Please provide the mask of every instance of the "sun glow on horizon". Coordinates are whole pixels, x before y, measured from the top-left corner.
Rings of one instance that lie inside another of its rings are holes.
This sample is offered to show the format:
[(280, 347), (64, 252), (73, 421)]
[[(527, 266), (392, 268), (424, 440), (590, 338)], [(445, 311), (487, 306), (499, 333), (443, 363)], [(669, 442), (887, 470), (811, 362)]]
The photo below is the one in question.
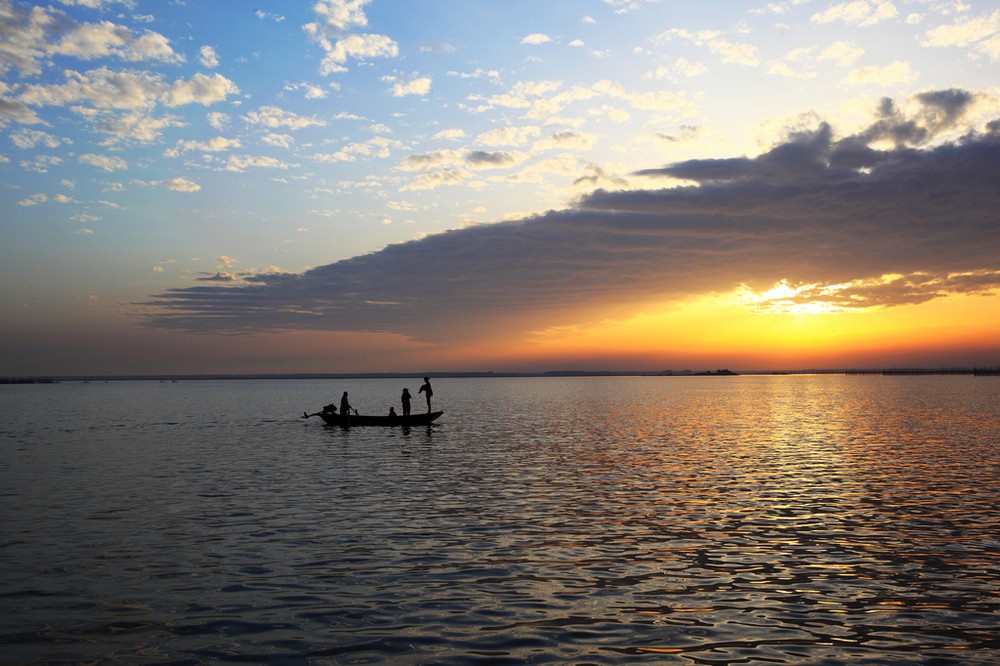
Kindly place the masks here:
[[(1000, 337), (1000, 295), (954, 295), (912, 305), (849, 308), (824, 301), (799, 303), (794, 300), (817, 285), (792, 286), (782, 283), (758, 295), (743, 286), (727, 294), (713, 294), (649, 307), (640, 315), (620, 320), (603, 320), (588, 326), (562, 326), (533, 332), (524, 351), (534, 357), (577, 357), (611, 355), (668, 363), (685, 358), (717, 358), (723, 365), (733, 358), (760, 367), (823, 367), (854, 364), (860, 357), (896, 356), (908, 352), (914, 355), (914, 363), (920, 363), (920, 356), (946, 348), (995, 348)], [(993, 320), (983, 321), (983, 312), (989, 310), (984, 298), (996, 304)], [(884, 276), (886, 282), (896, 276)], [(782, 307), (758, 307), (762, 304)]]

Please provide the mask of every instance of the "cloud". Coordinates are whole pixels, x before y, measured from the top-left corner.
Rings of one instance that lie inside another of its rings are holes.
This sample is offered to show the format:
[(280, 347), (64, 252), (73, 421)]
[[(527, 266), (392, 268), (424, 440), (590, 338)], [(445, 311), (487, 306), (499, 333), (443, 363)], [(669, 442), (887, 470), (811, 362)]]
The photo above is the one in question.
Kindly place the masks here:
[[(513, 222), (478, 225), (423, 238), (296, 274), (251, 276), (236, 288), (219, 289), (208, 285), (170, 290), (152, 299), (159, 312), (149, 320), (150, 325), (204, 331), (323, 330), (393, 332), (431, 341), (453, 341), (479, 334), (513, 335), (543, 327), (636, 312), (649, 304), (711, 293), (764, 295), (785, 284), (799, 306), (824, 299), (854, 309), (896, 307), (954, 294), (981, 294), (1000, 288), (996, 211), (1000, 205), (1000, 133), (966, 135), (963, 140), (921, 149), (971, 109), (974, 96), (945, 90), (909, 102), (925, 112), (905, 117), (890, 99), (880, 104), (878, 121), (863, 133), (837, 138), (827, 124), (793, 135), (761, 156), (688, 161), (642, 172), (642, 176), (692, 182), (693, 186), (634, 191), (598, 191), (582, 198), (576, 207)], [(897, 135), (896, 148), (878, 149), (883, 137)], [(455, 171), (441, 168), (433, 177), (444, 178)], [(767, 307), (767, 297), (747, 307)]]
[(64, 140), (53, 136), (43, 131), (23, 129), (11, 133), (10, 137), (12, 142), (19, 148), (24, 149), (31, 149), (39, 145), (52, 149), (56, 148), (62, 144)]
[(478, 170), (485, 169), (493, 169), (508, 168), (518, 164), (526, 159), (525, 155), (515, 153), (499, 152), (472, 151), (465, 155), (465, 162), (469, 168)]
[(119, 170), (126, 170), (128, 166), (124, 159), (116, 156), (110, 156), (91, 154), (83, 154), (79, 156), (79, 162), (94, 166), (108, 172)]
[(838, 41), (825, 48), (819, 55), (819, 61), (830, 60), (837, 62), (840, 66), (845, 67), (853, 65), (864, 53), (864, 49), (849, 41)]
[(548, 137), (537, 142), (533, 147), (533, 151), (539, 151), (557, 148), (559, 149), (590, 150), (596, 141), (596, 137), (588, 133), (573, 131), (560, 131), (552, 134)]
[(181, 63), (185, 59), (173, 51), (169, 44), (169, 40), (161, 34), (149, 31), (135, 38), (129, 29), (104, 21), (94, 24), (83, 24), (75, 27), (59, 41), (48, 48), (49, 54), (69, 56), (85, 60), (116, 56), (128, 62), (157, 61), (172, 63)]
[(176, 116), (166, 116), (162, 118), (157, 118), (147, 115), (143, 112), (129, 112), (118, 115), (96, 116), (95, 128), (111, 136), (110, 142), (130, 140), (145, 142), (151, 142), (159, 138), (163, 130), (170, 127), (176, 127), (185, 125)]
[(284, 88), (285, 90), (294, 91), (303, 90), (305, 99), (309, 99), (313, 100), (318, 99), (323, 99), (327, 98), (327, 94), (326, 90), (319, 86), (303, 82), (301, 83), (287, 84)]
[(756, 51), (756, 47), (750, 44), (734, 42), (729, 40), (720, 31), (700, 31), (693, 33), (684, 29), (672, 28), (660, 34), (655, 41), (661, 43), (678, 39), (687, 40), (698, 46), (706, 46), (711, 53), (722, 57), (723, 62), (731, 64), (739, 64), (747, 66), (757, 66), (759, 62)]
[(987, 15), (959, 19), (949, 25), (939, 26), (928, 31), (922, 45), (934, 47), (967, 47), (972, 45), (976, 52), (986, 55), (993, 62), (1000, 61), (1000, 9)]
[(147, 110), (159, 103), (169, 107), (175, 107), (195, 103), (209, 105), (225, 100), (228, 96), (239, 92), (238, 86), (219, 73), (209, 76), (199, 73), (188, 80), (179, 79), (170, 84), (160, 74), (132, 71), (116, 71), (102, 67), (82, 73), (72, 70), (64, 70), (65, 83), (51, 85), (33, 84), (25, 86), (18, 98), (22, 103), (31, 106), (69, 106), (75, 104), (87, 104), (96, 109)]
[(511, 146), (518, 146), (527, 144), (532, 138), (541, 134), (542, 129), (534, 125), (519, 127), (510, 126), (491, 130), (479, 135), (475, 140), (479, 143), (490, 147)]
[(0, 51), (0, 74), (5, 74), (11, 70), (17, 70), (21, 77), (41, 74), (43, 62), (54, 56), (72, 57), (81, 60), (114, 57), (127, 62), (151, 61), (169, 63), (181, 63), (185, 59), (171, 49), (168, 39), (161, 34), (150, 31), (137, 35), (130, 29), (107, 21), (96, 23), (81, 23), (60, 10), (38, 6), (28, 7), (4, 1), (0, 6), (0, 42), (5, 46)]
[(259, 125), (273, 129), (284, 127), (293, 130), (299, 130), (311, 126), (325, 126), (326, 122), (320, 119), (302, 116), (273, 106), (263, 106), (256, 110), (248, 113), (242, 117), (248, 124)]
[(269, 156), (231, 155), (227, 158), (225, 169), (226, 171), (243, 172), (250, 168), (269, 168), (288, 169), (289, 165), (273, 157)]
[(174, 191), (190, 193), (200, 191), (201, 189), (200, 185), (193, 181), (182, 177), (176, 177), (166, 182), (167, 186), (170, 190)]
[(351, 28), (367, 26), (367, 18), (362, 9), (370, 0), (318, 0), (312, 8), (321, 20), (303, 25), (303, 30), (309, 38), (318, 43), (326, 53), (320, 65), (320, 73), (325, 75), (347, 71), (345, 64), (349, 58), (363, 60), (378, 57), (396, 57), (399, 52), (398, 45), (386, 35), (348, 33)]
[(576, 86), (564, 90), (560, 81), (549, 80), (531, 81), (519, 81), (509, 92), (490, 97), (474, 111), (483, 112), (497, 107), (525, 110), (524, 116), (532, 120), (546, 120), (552, 118), (574, 103), (590, 100), (602, 95), (621, 100), (639, 110), (686, 114), (693, 114), (696, 106), (684, 92), (661, 91), (638, 93), (630, 92), (618, 82), (602, 79), (588, 87)]
[(199, 61), (202, 66), (209, 69), (213, 69), (219, 65), (218, 55), (213, 47), (204, 44), (199, 50)]
[(398, 55), (398, 45), (391, 39), (385, 35), (371, 34), (352, 35), (339, 39), (327, 50), (327, 54), (322, 61), (320, 69), (320, 74), (328, 74), (347, 71), (343, 64), (350, 58), (361, 60), (373, 58), (383, 58), (394, 57)]
[(822, 12), (816, 14), (811, 17), (811, 23), (824, 24), (836, 22), (841, 22), (862, 27), (869, 27), (888, 19), (895, 17), (899, 14), (891, 0), (853, 0), (853, 1), (832, 5)]
[(239, 279), (237, 276), (231, 273), (221, 271), (209, 276), (195, 278), (196, 281), (229, 283), (238, 281)]
[(211, 112), (205, 115), (210, 126), (217, 130), (221, 130), (228, 126), (229, 121), (229, 117), (227, 114), (220, 112)]
[(237, 139), (231, 139), (219, 136), (220, 137), (214, 137), (206, 141), (184, 140), (176, 142), (175, 147), (164, 152), (164, 157), (177, 157), (185, 152), (194, 151), (198, 151), (208, 153), (222, 152), (241, 147), (241, 142)]
[(268, 133), (262, 137), (262, 141), (267, 144), (283, 148), (290, 148), (294, 143), (294, 138), (288, 134)]
[(324, 29), (335, 34), (338, 34), (355, 26), (362, 27), (367, 26), (367, 18), (363, 11), (364, 6), (371, 0), (318, 0), (313, 9), (322, 20), (322, 24)]
[(853, 85), (873, 84), (883, 87), (890, 87), (905, 84), (912, 84), (917, 78), (917, 73), (913, 71), (909, 64), (901, 61), (897, 61), (884, 67), (864, 67), (853, 70), (843, 79), (843, 83)]
[(229, 95), (238, 93), (239, 89), (234, 83), (221, 74), (205, 75), (198, 72), (188, 81), (178, 80), (163, 94), (162, 101), (166, 106), (173, 107), (195, 103), (207, 106), (225, 100)]
[(460, 163), (462, 158), (461, 152), (452, 150), (443, 150), (420, 154), (414, 154), (405, 158), (400, 168), (407, 171), (422, 170)]
[(39, 124), (43, 124), (42, 119), (37, 116), (36, 112), (20, 101), (14, 100), (0, 95), (0, 127), (5, 126), (8, 121), (12, 121), (28, 125)]
[(532, 33), (523, 38), (520, 43), (524, 45), (539, 45), (549, 43), (553, 40), (551, 37), (542, 33)]
[(393, 86), (392, 91), (392, 95), (396, 97), (400, 97), (408, 95), (426, 95), (430, 93), (432, 82), (430, 78), (426, 77), (420, 77), (407, 82), (396, 82)]

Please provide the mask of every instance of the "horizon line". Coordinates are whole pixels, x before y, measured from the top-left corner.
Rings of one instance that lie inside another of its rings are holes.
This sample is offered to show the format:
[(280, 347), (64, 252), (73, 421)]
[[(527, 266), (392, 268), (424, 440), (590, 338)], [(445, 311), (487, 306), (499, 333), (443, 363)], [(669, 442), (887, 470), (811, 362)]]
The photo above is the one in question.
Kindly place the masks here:
[(0, 376), (0, 383), (38, 383), (72, 381), (224, 380), (229, 379), (249, 380), (284, 379), (374, 379), (435, 377), (440, 378), (595, 377), (660, 377), (770, 375), (842, 374), (891, 374), (936, 375), (950, 374), (995, 375), (1000, 374), (1000, 364), (988, 365), (923, 367), (899, 366), (844, 368), (809, 368), (789, 370), (737, 370), (721, 369), (700, 371), (690, 370), (559, 370), (537, 371), (446, 371), (392, 372), (314, 373), (171, 373), (123, 374), (44, 375), (18, 375)]

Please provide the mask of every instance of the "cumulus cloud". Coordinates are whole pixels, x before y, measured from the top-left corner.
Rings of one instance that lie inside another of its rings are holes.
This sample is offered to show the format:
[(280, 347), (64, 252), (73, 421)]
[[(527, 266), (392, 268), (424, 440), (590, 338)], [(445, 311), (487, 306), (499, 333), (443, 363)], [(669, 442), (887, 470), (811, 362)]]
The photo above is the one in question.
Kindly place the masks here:
[(849, 2), (834, 4), (823, 11), (812, 16), (810, 20), (814, 23), (821, 24), (841, 22), (862, 27), (868, 27), (897, 16), (898, 12), (891, 0), (853, 0)]
[(465, 155), (465, 161), (469, 168), (478, 170), (487, 169), (508, 168), (516, 165), (524, 160), (527, 157), (523, 154), (502, 152), (472, 151)]
[(600, 96), (606, 96), (626, 102), (635, 109), (646, 111), (658, 111), (680, 114), (693, 114), (696, 106), (685, 93), (666, 90), (639, 93), (631, 92), (618, 82), (602, 79), (588, 87), (576, 86), (564, 89), (562, 82), (553, 80), (519, 81), (508, 92), (490, 97), (474, 111), (480, 113), (497, 107), (523, 110), (526, 117), (532, 120), (549, 120), (572, 104), (593, 99)]
[(247, 113), (243, 117), (246, 122), (253, 125), (258, 125), (273, 129), (284, 127), (293, 130), (297, 130), (312, 126), (325, 126), (326, 122), (320, 119), (300, 115), (272, 106), (262, 106), (258, 110)]
[(151, 142), (159, 138), (165, 128), (181, 126), (185, 124), (178, 118), (170, 115), (159, 118), (148, 115), (143, 112), (128, 112), (117, 115), (107, 115), (99, 114), (95, 116), (95, 125), (96, 129), (109, 135), (111, 144), (118, 141), (128, 141)]
[(552, 41), (551, 37), (542, 33), (533, 33), (526, 36), (521, 40), (521, 44), (528, 45), (539, 45), (548, 43)]
[(422, 96), (430, 93), (432, 84), (431, 78), (426, 77), (420, 77), (409, 81), (403, 82), (396, 82), (392, 88), (392, 96), (399, 97), (410, 95), (418, 95)]
[(854, 85), (873, 84), (883, 87), (889, 87), (913, 83), (917, 77), (917, 73), (913, 71), (909, 64), (901, 61), (897, 61), (883, 67), (864, 67), (853, 70), (843, 79), (843, 83)]
[[(24, 87), (16, 101), (28, 106), (71, 106), (89, 107), (99, 112), (110, 111), (132, 112), (146, 116), (158, 104), (171, 107), (193, 104), (209, 105), (225, 100), (228, 96), (240, 92), (235, 84), (220, 74), (209, 76), (200, 73), (187, 80), (179, 79), (171, 83), (161, 75), (148, 72), (118, 71), (103, 67), (85, 72), (64, 71), (65, 82), (57, 84), (31, 84)], [(74, 108), (78, 113), (82, 109)]]
[(158, 33), (147, 31), (138, 35), (128, 28), (106, 21), (95, 23), (81, 23), (60, 10), (41, 6), (26, 6), (5, 1), (0, 4), (0, 41), (5, 45), (0, 50), (0, 75), (16, 69), (22, 77), (40, 75), (45, 59), (55, 56), (64, 56), (86, 61), (101, 58), (118, 58), (127, 62), (155, 61), (170, 63), (183, 62), (184, 58), (172, 50), (167, 38)]
[(219, 63), (218, 56), (214, 48), (204, 44), (199, 50), (199, 62), (203, 67), (211, 69), (218, 67)]
[[(204, 285), (167, 291), (152, 299), (158, 311), (149, 324), (190, 330), (251, 331), (296, 329), (393, 332), (436, 341), (454, 340), (481, 332), (514, 334), (539, 327), (579, 322), (584, 307), (595, 317), (707, 292), (744, 294), (748, 308), (778, 307), (781, 298), (800, 304), (821, 300), (850, 309), (896, 307), (954, 294), (988, 293), (1000, 288), (996, 211), (1000, 205), (1000, 133), (968, 134), (960, 141), (936, 145), (934, 139), (961, 122), (974, 97), (960, 91), (941, 91), (898, 105), (887, 99), (880, 105), (878, 121), (863, 132), (838, 138), (827, 124), (793, 135), (760, 156), (687, 161), (644, 171), (643, 176), (693, 184), (656, 190), (593, 192), (572, 208), (517, 221), (473, 226), (401, 244), (297, 274), (252, 276), (236, 289)], [(450, 167), (434, 171), (434, 178), (465, 177)], [(906, 116), (899, 109), (912, 105), (924, 111)], [(885, 137), (894, 137), (894, 147), (883, 148)], [(433, 156), (445, 163), (455, 155)]]
[(705, 47), (712, 53), (721, 57), (724, 63), (754, 66), (759, 64), (756, 47), (750, 44), (732, 41), (719, 31), (706, 31), (691, 32), (684, 29), (672, 28), (660, 34), (655, 40), (660, 43), (680, 39), (686, 40), (696, 45)]
[(344, 64), (349, 58), (360, 60), (394, 57), (398, 55), (398, 45), (388, 36), (376, 34), (352, 34), (338, 40), (327, 50), (327, 54), (322, 61), (320, 69), (320, 74), (328, 74), (346, 71)]
[(177, 157), (184, 152), (197, 151), (209, 153), (222, 152), (241, 147), (241, 142), (237, 139), (231, 139), (219, 136), (220, 137), (214, 137), (206, 141), (184, 140), (177, 142), (174, 148), (165, 151), (163, 156), (170, 157)]
[(42, 119), (38, 117), (35, 111), (22, 102), (2, 96), (0, 96), (0, 127), (5, 126), (10, 120), (22, 124), (31, 125), (43, 123)]
[(300, 83), (291, 83), (286, 85), (284, 89), (291, 91), (303, 91), (305, 99), (315, 100), (328, 98), (326, 90), (321, 87), (308, 83), (302, 82)]
[(24, 149), (31, 149), (37, 146), (43, 146), (52, 149), (56, 148), (62, 144), (63, 140), (42, 131), (23, 128), (11, 133), (10, 137), (12, 142), (19, 148)]
[(819, 55), (819, 60), (831, 60), (837, 62), (840, 66), (847, 67), (853, 65), (864, 53), (864, 49), (849, 41), (837, 41), (824, 49)]
[(238, 86), (221, 74), (205, 75), (197, 72), (190, 80), (179, 80), (173, 83), (163, 96), (162, 101), (166, 106), (173, 107), (195, 103), (207, 106), (225, 100), (228, 96), (239, 92)]
[(269, 156), (230, 155), (226, 162), (225, 171), (243, 172), (250, 168), (269, 168), (288, 169), (289, 165), (276, 158)]
[(323, 28), (328, 31), (337, 34), (356, 26), (363, 27), (367, 25), (367, 18), (363, 10), (364, 6), (368, 4), (370, 0), (318, 0), (313, 9), (321, 19)]
[(320, 73), (325, 75), (346, 71), (345, 63), (350, 59), (364, 60), (372, 58), (396, 57), (399, 52), (398, 45), (388, 36), (377, 34), (361, 34), (348, 32), (353, 28), (367, 26), (367, 18), (363, 10), (369, 0), (318, 0), (312, 8), (320, 20), (303, 25), (303, 29), (309, 38), (318, 43), (326, 53), (320, 65)]
[(972, 46), (975, 51), (987, 56), (993, 62), (1000, 61), (1000, 9), (986, 15), (960, 18), (950, 24), (939, 26), (928, 31), (922, 45), (936, 47), (967, 47)]
[(186, 178), (180, 177), (176, 177), (167, 181), (167, 186), (170, 190), (189, 193), (202, 190), (199, 184)]
[(127, 169), (128, 166), (125, 160), (116, 156), (89, 154), (79, 155), (79, 162), (93, 166), (108, 172)]
[(511, 126), (494, 129), (479, 135), (475, 140), (479, 143), (490, 147), (511, 146), (518, 146), (527, 144), (532, 138), (541, 134), (542, 130), (537, 126), (532, 125), (519, 127)]

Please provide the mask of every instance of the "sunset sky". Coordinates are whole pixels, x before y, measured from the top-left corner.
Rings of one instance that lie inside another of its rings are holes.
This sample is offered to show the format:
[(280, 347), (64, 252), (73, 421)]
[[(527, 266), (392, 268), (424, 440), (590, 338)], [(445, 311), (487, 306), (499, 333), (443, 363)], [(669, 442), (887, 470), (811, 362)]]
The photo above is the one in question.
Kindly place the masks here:
[(729, 369), (733, 370), (1000, 364), (1000, 10), (994, 0), (461, 0), (177, 1), (145, 0), (0, 1), (0, 376), (107, 374)]

